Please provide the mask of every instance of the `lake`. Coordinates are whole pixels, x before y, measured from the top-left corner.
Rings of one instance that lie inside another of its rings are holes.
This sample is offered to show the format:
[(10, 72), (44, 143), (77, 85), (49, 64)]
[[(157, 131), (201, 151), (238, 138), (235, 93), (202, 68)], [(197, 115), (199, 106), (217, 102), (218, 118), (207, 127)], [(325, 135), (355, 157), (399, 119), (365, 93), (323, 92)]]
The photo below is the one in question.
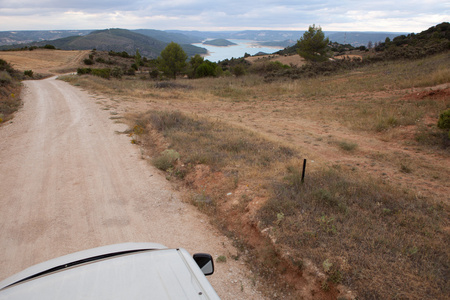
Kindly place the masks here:
[(256, 41), (250, 40), (228, 39), (227, 40), (236, 44), (232, 46), (222, 47), (209, 45), (205, 45), (201, 43), (191, 44), (193, 45), (204, 48), (208, 50), (208, 54), (204, 58), (212, 62), (216, 62), (227, 59), (243, 57), (245, 53), (253, 55), (259, 52), (262, 52), (270, 54), (278, 51), (284, 49), (280, 47), (269, 47), (259, 46)]

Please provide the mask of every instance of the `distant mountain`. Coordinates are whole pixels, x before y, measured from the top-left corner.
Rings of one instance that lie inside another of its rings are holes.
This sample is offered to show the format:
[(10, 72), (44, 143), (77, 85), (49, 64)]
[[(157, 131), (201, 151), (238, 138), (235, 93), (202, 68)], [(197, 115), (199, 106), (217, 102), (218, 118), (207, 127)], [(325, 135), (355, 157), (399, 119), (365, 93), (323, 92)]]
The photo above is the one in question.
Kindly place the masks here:
[(48, 40), (53, 40), (67, 37), (72, 36), (81, 36), (86, 35), (92, 32), (94, 30), (53, 30), (51, 31), (0, 31), (0, 46), (5, 45), (10, 45), (28, 43), (41, 41)]
[(131, 30), (134, 32), (151, 37), (152, 38), (168, 43), (173, 42), (180, 44), (184, 44), (201, 43), (203, 39), (199, 37), (186, 34), (177, 33), (150, 29), (140, 29), (138, 30)]
[[(124, 29), (108, 29), (104, 30), (94, 31), (84, 36), (72, 36), (54, 40), (31, 43), (27, 44), (27, 46), (43, 46), (46, 44), (50, 44), (62, 50), (87, 50), (96, 49), (102, 51), (111, 51), (120, 52), (124, 51), (131, 55), (134, 55), (138, 49), (140, 54), (148, 58), (154, 58), (158, 57), (161, 51), (166, 47), (168, 43), (150, 37), (139, 33)], [(206, 53), (206, 49), (186, 44), (188, 45), (181, 45), (185, 51), (189, 56)], [(11, 46), (5, 48), (11, 48)], [(23, 47), (24, 45), (19, 45)]]
[(280, 47), (285, 48), (293, 45), (297, 43), (297, 42), (298, 41), (294, 40), (289, 39), (291, 40), (277, 41), (268, 41), (258, 42), (259, 45), (267, 47)]
[(392, 39), (405, 33), (401, 32), (395, 33), (393, 32), (324, 32), (326, 36), (331, 40), (329, 41), (336, 42), (342, 44), (349, 44), (355, 47), (362, 46), (367, 46), (369, 42), (375, 43), (378, 42), (384, 42), (386, 38)]

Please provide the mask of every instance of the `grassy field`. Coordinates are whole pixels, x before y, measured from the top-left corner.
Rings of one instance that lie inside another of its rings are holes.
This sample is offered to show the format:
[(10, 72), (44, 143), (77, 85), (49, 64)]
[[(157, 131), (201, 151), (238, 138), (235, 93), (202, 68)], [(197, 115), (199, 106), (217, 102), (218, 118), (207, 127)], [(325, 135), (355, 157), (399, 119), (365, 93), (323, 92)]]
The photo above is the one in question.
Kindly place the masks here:
[[(361, 299), (445, 299), (449, 293), (449, 209), (450, 179), (449, 140), (436, 126), (439, 113), (450, 107), (450, 56), (446, 53), (424, 59), (373, 64), (351, 71), (309, 79), (266, 81), (262, 76), (250, 75), (243, 77), (211, 78), (192, 80), (183, 79), (163, 83), (150, 81), (148, 73), (115, 81), (88, 76), (65, 77), (68, 81), (98, 94), (98, 103), (105, 109), (111, 110), (112, 119), (122, 118), (129, 123), (132, 142), (140, 145), (151, 163), (166, 172), (168, 179), (185, 184), (190, 189), (185, 198), (211, 215), (215, 223), (225, 232), (230, 233), (245, 250), (258, 274), (279, 282), (285, 282), (299, 291), (307, 276), (316, 270), (310, 291), (318, 297), (345, 298), (343, 290), (350, 290)], [(306, 181), (301, 182), (302, 159), (307, 159)], [(281, 295), (294, 298), (295, 291), (287, 289)]]
[(0, 51), (0, 58), (11, 64), (13, 68), (22, 72), (26, 70), (31, 70), (36, 74), (50, 75), (61, 74), (75, 71), (81, 64), (82, 59), (86, 57), (90, 51), (82, 50), (67, 51), (61, 50), (37, 49), (32, 51)]

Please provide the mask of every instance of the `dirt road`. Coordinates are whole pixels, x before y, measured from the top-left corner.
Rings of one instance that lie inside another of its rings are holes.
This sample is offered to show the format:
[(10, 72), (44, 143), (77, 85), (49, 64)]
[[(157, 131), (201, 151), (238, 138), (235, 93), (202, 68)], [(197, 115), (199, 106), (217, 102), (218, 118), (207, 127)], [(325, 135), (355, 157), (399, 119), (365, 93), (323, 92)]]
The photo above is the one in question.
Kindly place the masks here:
[[(130, 137), (114, 133), (126, 129), (126, 125), (113, 123), (108, 111), (102, 110), (91, 95), (54, 78), (41, 81), (26, 81), (23, 94), (24, 106), (16, 115), (13, 122), (0, 127), (0, 254), (0, 280), (34, 264), (79, 250), (115, 243), (128, 242), (157, 242), (170, 247), (184, 247), (190, 252), (209, 252), (215, 257), (222, 255), (229, 257), (236, 252), (228, 240), (212, 228), (206, 217), (189, 205), (182, 202), (161, 174), (142, 159), (138, 148), (130, 143)], [(226, 263), (217, 263), (216, 274), (208, 278), (223, 299), (258, 299), (262, 296), (257, 293), (250, 279), (251, 275), (242, 262), (228, 259)]]

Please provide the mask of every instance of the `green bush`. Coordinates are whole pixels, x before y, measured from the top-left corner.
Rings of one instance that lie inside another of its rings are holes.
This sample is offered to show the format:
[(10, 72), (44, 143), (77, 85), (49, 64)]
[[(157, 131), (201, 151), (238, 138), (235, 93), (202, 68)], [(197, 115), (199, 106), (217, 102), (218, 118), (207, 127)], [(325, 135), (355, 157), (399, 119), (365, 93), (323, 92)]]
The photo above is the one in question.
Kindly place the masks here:
[(450, 139), (450, 109), (447, 109), (447, 110), (441, 113), (439, 118), (437, 126), (442, 129), (447, 130), (449, 130), (448, 136)]
[(115, 78), (120, 78), (118, 79), (122, 78), (123, 73), (124, 73), (122, 69), (118, 67), (114, 67), (111, 71), (111, 76)]
[(217, 71), (216, 73), (217, 65), (217, 64), (207, 60), (205, 61), (197, 67), (195, 74), (196, 79), (197, 78), (206, 77), (213, 77), (217, 76)]
[(179, 153), (174, 150), (169, 149), (164, 151), (159, 155), (152, 160), (152, 164), (157, 168), (161, 170), (166, 171), (169, 169), (174, 167), (176, 162), (180, 157)]
[(96, 62), (101, 63), (106, 63), (106, 60), (105, 59), (101, 57), (97, 57), (95, 60)]
[(107, 79), (109, 79), (111, 75), (111, 69), (92, 69), (92, 73), (91, 74), (95, 76), (101, 77)]
[(90, 68), (78, 68), (77, 70), (77, 74), (79, 75), (90, 74), (92, 73), (92, 69)]
[[(112, 73), (111, 69), (100, 69), (82, 68), (78, 68), (77, 70), (77, 74), (80, 75), (90, 74), (96, 76), (101, 77), (107, 79), (109, 79), (111, 75), (112, 76), (111, 72)], [(117, 76), (118, 72), (119, 71), (114, 71), (117, 73), (115, 73)]]
[(442, 129), (450, 129), (450, 109), (447, 109), (447, 110), (441, 113), (438, 122), (438, 127)]
[(159, 75), (159, 71), (155, 69), (149, 72), (150, 78), (155, 79), (157, 79)]
[(55, 46), (48, 44), (47, 44), (42, 48), (47, 49), (52, 49), (52, 50), (56, 49)]
[(10, 74), (6, 71), (0, 71), (0, 85), (7, 85), (11, 83), (12, 82), (12, 78)]
[(125, 73), (126, 75), (133, 76), (135, 75), (135, 69), (133, 68), (129, 68)]
[(246, 71), (244, 66), (241, 64), (239, 64), (234, 67), (232, 71), (233, 71), (233, 74), (237, 77), (241, 77), (239, 76), (245, 75)]
[(11, 74), (14, 70), (11, 65), (4, 60), (2, 59), (0, 59), (0, 71), (5, 71)]
[(26, 76), (33, 77), (33, 71), (31, 70), (27, 70), (25, 71), (24, 72), (25, 77)]
[(84, 64), (87, 65), (93, 65), (94, 63), (95, 62), (91, 59), (84, 59)]
[(291, 69), (291, 67), (282, 63), (278, 61), (272, 61), (268, 62), (263, 62), (254, 64), (249, 68), (249, 72), (259, 74), (275, 73), (284, 70)]

